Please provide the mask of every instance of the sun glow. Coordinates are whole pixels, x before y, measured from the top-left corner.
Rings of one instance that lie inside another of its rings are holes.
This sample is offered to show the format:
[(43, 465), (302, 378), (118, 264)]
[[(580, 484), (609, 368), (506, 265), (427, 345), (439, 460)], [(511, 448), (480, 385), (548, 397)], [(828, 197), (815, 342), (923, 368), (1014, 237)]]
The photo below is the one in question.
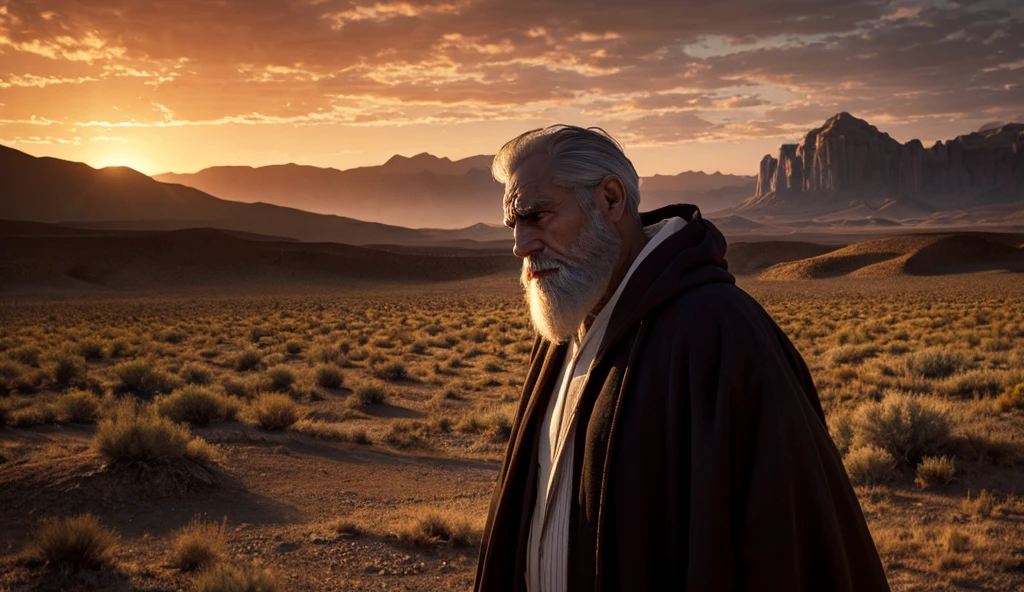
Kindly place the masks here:
[(106, 151), (98, 154), (89, 159), (88, 163), (95, 168), (116, 167), (120, 166), (130, 168), (147, 175), (155, 174), (161, 171), (156, 171), (152, 161), (148, 159), (145, 155), (137, 153), (130, 148), (126, 147), (120, 150)]

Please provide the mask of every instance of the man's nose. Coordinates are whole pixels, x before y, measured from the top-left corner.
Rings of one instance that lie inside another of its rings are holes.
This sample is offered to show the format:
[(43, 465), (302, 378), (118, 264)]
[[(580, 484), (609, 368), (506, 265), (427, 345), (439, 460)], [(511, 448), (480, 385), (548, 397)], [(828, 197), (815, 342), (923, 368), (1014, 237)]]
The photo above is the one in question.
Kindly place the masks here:
[(513, 253), (520, 258), (525, 258), (540, 253), (543, 248), (543, 244), (540, 231), (527, 224), (516, 224), (514, 228), (514, 242)]

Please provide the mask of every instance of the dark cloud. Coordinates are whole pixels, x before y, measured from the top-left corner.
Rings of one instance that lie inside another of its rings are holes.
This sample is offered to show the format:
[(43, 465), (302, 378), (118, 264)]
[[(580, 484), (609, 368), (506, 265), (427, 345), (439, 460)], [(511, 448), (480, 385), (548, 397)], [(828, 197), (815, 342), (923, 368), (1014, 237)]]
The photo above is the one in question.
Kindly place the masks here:
[[(348, 122), (472, 121), (491, 118), (537, 118), (560, 108), (571, 108), (598, 121), (611, 120), (633, 141), (656, 144), (730, 135), (773, 136), (820, 121), (839, 110), (911, 121), (917, 118), (1011, 119), (1024, 101), (1024, 15), (1015, 0), (955, 3), (843, 0), (728, 0), (711, 3), (664, 1), (545, 1), (441, 0), (421, 1), (207, 0), (42, 0), (7, 4), (0, 15), (0, 88), (18, 91), (11, 118), (59, 116), (56, 99), (32, 100), (69, 84), (137, 97), (124, 106), (134, 120), (159, 122), (167, 118), (197, 122), (247, 117), (252, 121), (297, 123)], [(85, 114), (87, 103), (70, 110), (75, 116), (114, 121), (125, 113)]]

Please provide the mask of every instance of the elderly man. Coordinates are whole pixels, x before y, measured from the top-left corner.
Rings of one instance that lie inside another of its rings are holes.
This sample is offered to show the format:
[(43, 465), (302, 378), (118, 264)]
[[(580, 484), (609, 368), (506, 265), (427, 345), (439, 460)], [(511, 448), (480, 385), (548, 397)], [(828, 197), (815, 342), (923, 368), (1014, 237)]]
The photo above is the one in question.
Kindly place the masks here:
[(494, 159), (493, 175), (505, 185), (505, 222), (512, 228), (533, 324), (539, 333), (484, 533), (476, 584), (479, 591), (689, 590), (888, 591), (885, 575), (856, 498), (826, 428), (816, 391), (801, 356), (760, 306), (735, 285), (724, 258), (726, 243), (721, 233), (692, 206), (679, 205), (640, 215), (638, 175), (618, 144), (600, 129), (559, 125), (525, 133), (506, 144)]

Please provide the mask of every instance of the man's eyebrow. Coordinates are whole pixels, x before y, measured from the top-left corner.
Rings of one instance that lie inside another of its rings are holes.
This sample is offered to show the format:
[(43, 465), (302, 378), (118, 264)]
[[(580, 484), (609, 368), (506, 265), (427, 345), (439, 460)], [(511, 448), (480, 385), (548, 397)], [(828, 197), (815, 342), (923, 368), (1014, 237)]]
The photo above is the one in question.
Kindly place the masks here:
[(529, 216), (539, 210), (559, 203), (554, 199), (545, 197), (541, 197), (534, 200), (525, 205), (518, 205), (520, 199), (516, 198), (508, 200), (505, 207), (505, 216), (504, 224), (510, 228), (514, 228), (516, 218)]

